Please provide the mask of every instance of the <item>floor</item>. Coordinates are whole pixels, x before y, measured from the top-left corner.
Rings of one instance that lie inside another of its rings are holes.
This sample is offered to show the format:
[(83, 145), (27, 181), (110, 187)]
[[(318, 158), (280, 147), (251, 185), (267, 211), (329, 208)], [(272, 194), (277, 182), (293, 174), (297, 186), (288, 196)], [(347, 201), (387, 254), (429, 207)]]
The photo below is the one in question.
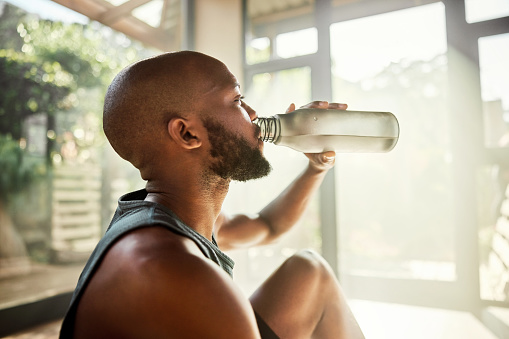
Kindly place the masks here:
[(84, 264), (68, 265), (52, 265), (32, 264), (30, 274), (0, 279), (0, 309), (3, 309), (39, 300), (57, 295), (61, 293), (72, 291), (76, 285), (77, 280)]
[[(429, 339), (497, 339), (477, 318), (468, 313), (438, 309), (376, 302), (361, 300), (351, 300), (350, 305), (367, 339), (396, 339), (400, 338)], [(73, 266), (34, 266), (30, 275), (21, 278), (0, 280), (0, 307), (9, 307), (21, 302), (28, 302), (35, 298), (47, 297), (71, 289), (75, 284), (82, 265)], [(60, 320), (3, 338), (6, 339), (58, 339)], [(493, 309), (492, 313), (498, 313), (496, 317), (504, 317), (509, 319), (509, 309)]]
[(405, 338), (420, 339), (496, 339), (497, 337), (490, 331), (475, 317), (469, 313), (454, 311), (396, 304), (391, 304), (360, 300), (351, 300), (350, 305), (367, 339), (401, 339)]
[(57, 339), (59, 334), (60, 326), (61, 321), (59, 320), (50, 323), (35, 327), (29, 330), (5, 337), (2, 339)]
[[(473, 316), (467, 313), (403, 305), (391, 304), (360, 300), (353, 300), (349, 303), (367, 339), (397, 339), (401, 338), (424, 339), (498, 339), (488, 330)], [(57, 321), (20, 333), (3, 338), (5, 339), (57, 339), (59, 330), (60, 321)]]

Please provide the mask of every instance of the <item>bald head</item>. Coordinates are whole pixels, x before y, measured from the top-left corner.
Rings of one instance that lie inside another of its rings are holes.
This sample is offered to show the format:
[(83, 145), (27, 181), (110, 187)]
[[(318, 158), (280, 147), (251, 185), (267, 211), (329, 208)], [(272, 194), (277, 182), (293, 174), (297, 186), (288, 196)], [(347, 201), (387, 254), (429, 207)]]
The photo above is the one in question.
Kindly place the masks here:
[(214, 82), (222, 74), (229, 72), (225, 65), (218, 60), (197, 52), (183, 51), (164, 54), (137, 62), (127, 67), (116, 76), (109, 87), (105, 97), (103, 116), (103, 127), (108, 140), (117, 153), (140, 170), (150, 164), (153, 158), (158, 155), (159, 146), (167, 139), (167, 123), (174, 117), (184, 117), (194, 113), (199, 113), (201, 95), (215, 86)]

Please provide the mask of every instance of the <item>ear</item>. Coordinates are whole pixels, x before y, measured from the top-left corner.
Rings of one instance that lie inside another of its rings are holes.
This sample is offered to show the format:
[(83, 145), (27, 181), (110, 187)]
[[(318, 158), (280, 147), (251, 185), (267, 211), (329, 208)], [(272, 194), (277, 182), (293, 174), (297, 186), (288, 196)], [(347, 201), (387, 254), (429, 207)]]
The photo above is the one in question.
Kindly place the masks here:
[(169, 121), (168, 126), (168, 131), (171, 137), (177, 144), (186, 149), (194, 149), (200, 147), (202, 143), (202, 139), (198, 129), (196, 125), (193, 121), (182, 118), (174, 118)]

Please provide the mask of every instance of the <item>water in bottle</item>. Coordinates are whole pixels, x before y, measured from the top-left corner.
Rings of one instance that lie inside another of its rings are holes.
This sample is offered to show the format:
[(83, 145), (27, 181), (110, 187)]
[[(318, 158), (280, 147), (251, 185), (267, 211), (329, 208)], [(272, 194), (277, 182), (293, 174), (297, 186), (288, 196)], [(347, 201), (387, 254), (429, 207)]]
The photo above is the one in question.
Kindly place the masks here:
[(392, 113), (386, 112), (349, 111), (329, 109), (303, 108), (287, 114), (276, 115), (265, 118), (258, 118), (255, 122), (261, 129), (261, 139), (265, 142), (271, 142), (277, 145), (286, 146), (301, 152), (312, 153), (318, 153), (328, 151), (334, 151), (340, 153), (364, 152), (369, 153), (388, 152), (394, 148), (399, 138), (399, 125), (397, 119)]

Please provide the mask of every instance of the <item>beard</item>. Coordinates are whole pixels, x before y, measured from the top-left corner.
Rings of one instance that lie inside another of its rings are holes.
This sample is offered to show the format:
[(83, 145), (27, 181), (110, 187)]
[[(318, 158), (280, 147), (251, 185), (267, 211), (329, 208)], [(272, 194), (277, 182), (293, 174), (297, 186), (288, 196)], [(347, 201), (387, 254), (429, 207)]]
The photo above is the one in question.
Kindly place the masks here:
[[(223, 179), (229, 179), (237, 181), (246, 181), (263, 177), (268, 175), (272, 169), (270, 164), (263, 155), (259, 148), (255, 148), (251, 147), (246, 139), (226, 130), (222, 125), (216, 122), (211, 117), (203, 120), (204, 125), (207, 130), (211, 148), (210, 154), (215, 161), (210, 166), (211, 171)], [(258, 138), (258, 131), (254, 130), (254, 137)]]

